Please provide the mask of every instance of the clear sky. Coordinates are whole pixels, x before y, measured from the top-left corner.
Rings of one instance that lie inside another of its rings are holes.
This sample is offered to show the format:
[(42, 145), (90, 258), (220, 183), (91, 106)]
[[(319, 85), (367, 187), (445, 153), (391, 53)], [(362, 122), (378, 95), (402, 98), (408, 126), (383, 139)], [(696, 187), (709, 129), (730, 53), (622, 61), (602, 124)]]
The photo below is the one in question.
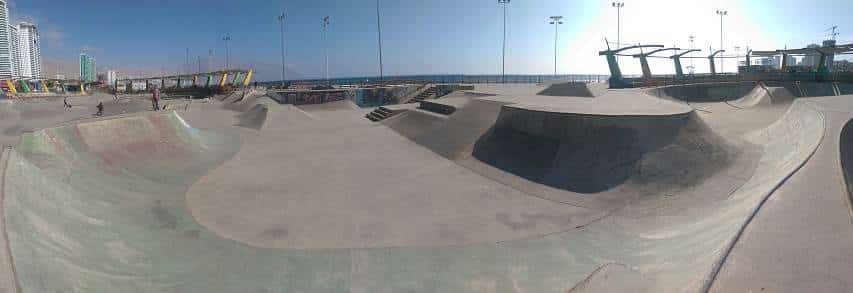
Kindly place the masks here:
[[(208, 50), (215, 50), (215, 68), (224, 66), (225, 45), (221, 38), (226, 33), (231, 35), (231, 64), (256, 68), (260, 80), (280, 79), (280, 52), (279, 27), (275, 17), (285, 10), (288, 57), (287, 67), (290, 77), (309, 78), (322, 77), (324, 44), (321, 37), (321, 19), (328, 14), (331, 18), (327, 44), (330, 56), (330, 69), (332, 77), (374, 76), (378, 74), (377, 40), (375, 0), (305, 0), (271, 1), (250, 0), (230, 1), (206, 0), (155, 1), (78, 0), (74, 1), (41, 0), (10, 0), (12, 20), (29, 20), (40, 26), (45, 69), (49, 74), (59, 70), (76, 78), (76, 60), (83, 47), (97, 58), (99, 67), (115, 68), (121, 73), (173, 73), (183, 68), (187, 47), (195, 64), (202, 55), (202, 68), (206, 69)], [(719, 48), (720, 18), (714, 11), (724, 8), (729, 13), (724, 19), (724, 48), (734, 53), (734, 46), (767, 49), (803, 47), (826, 38), (826, 28), (839, 25), (839, 43), (853, 43), (853, 0), (812, 1), (792, 0), (623, 0), (621, 43), (655, 43), (688, 48), (688, 35), (695, 35), (695, 46), (707, 52), (709, 46)], [(501, 63), (502, 9), (496, 0), (380, 0), (386, 75), (433, 74), (499, 74)], [(508, 7), (507, 72), (514, 74), (548, 74), (553, 72), (554, 49), (554, 26), (547, 24), (548, 15), (561, 15), (566, 18), (559, 28), (558, 72), (563, 73), (607, 73), (606, 61), (596, 53), (605, 48), (604, 38), (616, 40), (616, 10), (609, 1), (587, 0), (513, 0)], [(654, 73), (673, 73), (672, 64), (665, 60), (652, 60)], [(638, 61), (622, 58), (623, 73), (639, 74)], [(707, 72), (707, 60), (695, 60), (696, 72)], [(725, 64), (726, 72), (735, 70), (734, 60)]]

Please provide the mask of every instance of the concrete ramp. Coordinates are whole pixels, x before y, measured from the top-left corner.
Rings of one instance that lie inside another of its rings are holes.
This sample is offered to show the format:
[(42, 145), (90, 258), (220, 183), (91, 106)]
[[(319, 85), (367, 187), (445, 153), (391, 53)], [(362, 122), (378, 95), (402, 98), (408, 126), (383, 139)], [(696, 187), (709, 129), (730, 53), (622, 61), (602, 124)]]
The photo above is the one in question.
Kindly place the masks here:
[(243, 112), (248, 110), (252, 108), (257, 104), (266, 104), (270, 105), (279, 104), (267, 96), (263, 92), (253, 91), (248, 92), (236, 92), (228, 99), (224, 100), (222, 104), (223, 108), (236, 111)]
[(253, 107), (245, 112), (238, 115), (239, 121), (238, 125), (248, 128), (259, 130), (263, 129), (263, 128), (266, 123), (269, 110), (269, 106), (262, 104), (258, 104)]
[[(826, 118), (814, 106), (799, 99), (779, 122), (748, 137), (765, 152), (736, 154), (738, 143), (718, 139), (692, 112), (663, 115), (601, 115), (538, 111), (474, 100), (461, 106), (452, 116), (470, 111), (469, 118), (451, 117), (438, 127), (458, 126), (452, 141), (436, 141), (431, 151), (385, 128), (354, 117), (314, 121), (311, 115), (295, 107), (270, 108), (263, 135), (246, 135), (244, 145), (237, 138), (191, 128), (174, 112), (82, 122), (27, 133), (2, 159), (8, 161), (0, 187), (11, 255), (20, 292), (626, 292), (706, 292), (725, 262), (752, 269), (755, 257), (771, 253), (764, 244), (758, 251), (728, 262), (729, 252), (750, 242), (737, 242), (765, 201), (813, 155), (825, 133)], [(503, 182), (496, 182), (435, 154), (462, 154), (471, 137), (483, 139), (472, 152), (553, 159), (551, 166), (509, 165), (545, 174), (540, 178), (571, 186), (584, 186), (566, 175), (611, 172), (602, 187), (630, 169), (627, 181), (644, 186), (648, 192), (617, 209), (597, 210), (543, 200)], [(705, 176), (741, 157), (755, 157), (760, 162), (724, 176)], [(795, 251), (761, 263), (776, 266), (803, 249), (793, 245), (778, 245)], [(833, 270), (822, 263), (810, 263), (821, 278)], [(812, 229), (829, 227), (801, 228), (806, 244), (814, 243)], [(602, 160), (604, 166), (584, 164), (586, 155)], [(811, 262), (820, 249), (812, 249), (802, 259)], [(573, 165), (588, 169), (587, 173), (564, 170)], [(837, 231), (850, 227), (846, 213)], [(785, 218), (799, 222), (801, 215), (787, 212)], [(442, 135), (422, 132), (416, 138)], [(826, 178), (841, 186), (843, 178)], [(815, 211), (813, 203), (798, 205)], [(229, 120), (233, 113), (219, 110)], [(836, 269), (850, 262), (833, 263)], [(718, 177), (736, 178), (724, 183)]]
[(486, 134), (495, 122), (502, 106), (507, 103), (477, 99), (460, 99), (453, 105), (456, 109), (452, 115), (447, 116), (419, 110), (405, 112), (383, 123), (409, 139), (445, 157), (453, 160), (470, 157), (477, 139)]
[(767, 91), (772, 99), (772, 104), (781, 104), (793, 102), (796, 97), (790, 91), (790, 90), (784, 87), (767, 87)]
[(851, 210), (850, 211), (851, 217), (853, 217), (853, 195), (853, 120), (849, 120), (844, 126), (841, 132), (839, 144), (840, 144), (840, 159), (847, 190), (847, 194), (848, 198), (846, 199), (848, 206)]
[(580, 193), (596, 193), (609, 190), (629, 181), (640, 182), (652, 182), (661, 186), (688, 186), (697, 184), (733, 162), (739, 151), (705, 126), (704, 122), (693, 113), (662, 116), (603, 116), (576, 114), (555, 114), (517, 109), (510, 106), (503, 108), (494, 129), (489, 134), (478, 141), (473, 155), (482, 161), (523, 178), (557, 188)]
[(349, 100), (343, 100), (341, 101), (337, 101), (320, 104), (305, 105), (301, 105), (295, 106), (302, 110), (308, 112), (320, 112), (333, 111), (352, 110), (356, 110), (361, 109), (353, 102)]
[(728, 102), (731, 105), (740, 108), (747, 108), (767, 106), (791, 103), (795, 98), (789, 90), (783, 87), (769, 87), (762, 84), (754, 86), (753, 90), (748, 93), (744, 96), (734, 101)]
[[(237, 291), (245, 286), (215, 281), (238, 272), (224, 274), (220, 259), (202, 257), (212, 247), (202, 244), (213, 236), (198, 226), (186, 212), (183, 196), (186, 185), (216, 166), (237, 151), (239, 140), (191, 128), (173, 112), (85, 122), (45, 129), (25, 134), (14, 150), (9, 152), (7, 169), (4, 175), (4, 210), (9, 241), (18, 281), (23, 292), (210, 292), (214, 290)], [(199, 272), (206, 275), (204, 282), (198, 281)]]
[(572, 82), (558, 82), (549, 84), (547, 88), (538, 93), (538, 95), (549, 96), (585, 97), (591, 98), (603, 95), (607, 90), (607, 83), (594, 83)]

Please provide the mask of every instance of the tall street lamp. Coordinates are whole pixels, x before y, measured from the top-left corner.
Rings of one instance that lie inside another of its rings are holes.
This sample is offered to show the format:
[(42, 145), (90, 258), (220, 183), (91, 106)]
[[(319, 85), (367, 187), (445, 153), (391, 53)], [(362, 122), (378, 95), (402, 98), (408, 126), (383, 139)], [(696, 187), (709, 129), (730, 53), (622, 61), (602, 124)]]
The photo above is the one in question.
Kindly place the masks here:
[(322, 38), (324, 43), (325, 57), (324, 64), (325, 62), (325, 78), (328, 82), (330, 80), (329, 71), (329, 66), (328, 47), (327, 36), (326, 38), (328, 26), (330, 25), (330, 16), (326, 16), (323, 18), (322, 27)]
[(382, 37), (380, 17), (380, 1), (376, 0), (376, 5), (377, 27), (378, 34), (379, 62), (379, 74), (380, 80), (381, 82), (384, 78), (383, 66), (382, 45)]
[(226, 56), (226, 65), (225, 70), (229, 70), (230, 68), (230, 56), (229, 43), (231, 39), (231, 35), (227, 34), (221, 39), (225, 42)]
[[(615, 1), (617, 2), (612, 2), (612, 7), (616, 8), (617, 12), (617, 42), (616, 47), (618, 50), (621, 46), (621, 10), (624, 6), (624, 2)], [(619, 57), (620, 56), (617, 56), (617, 61)]]
[(615, 7), (617, 10), (617, 49), (620, 48), (621, 44), (621, 8), (623, 8), (625, 4), (622, 2), (617, 2), (619, 1), (615, 2), (612, 2), (612, 7)]
[(286, 75), (286, 56), (284, 26), (286, 18), (286, 14), (283, 12), (276, 18), (280, 24), (280, 28), (281, 50), (281, 54), (282, 66), (281, 70), (282, 82), (282, 86), (284, 86), (287, 80)]
[(551, 16), (550, 19), (550, 24), (556, 25), (555, 26), (555, 32), (554, 53), (554, 76), (557, 76), (557, 65), (558, 43), (558, 26), (564, 22), (562, 22), (563, 16)]
[(502, 54), (502, 83), (506, 83), (505, 61), (506, 53), (506, 21), (507, 7), (511, 0), (498, 0), (497, 2), (503, 6), (503, 31)]
[[(720, 50), (724, 50), (723, 41), (723, 16), (727, 15), (727, 11), (725, 10), (717, 10), (715, 14), (720, 15)], [(720, 72), (724, 74), (724, 60), (722, 54), (720, 56)]]

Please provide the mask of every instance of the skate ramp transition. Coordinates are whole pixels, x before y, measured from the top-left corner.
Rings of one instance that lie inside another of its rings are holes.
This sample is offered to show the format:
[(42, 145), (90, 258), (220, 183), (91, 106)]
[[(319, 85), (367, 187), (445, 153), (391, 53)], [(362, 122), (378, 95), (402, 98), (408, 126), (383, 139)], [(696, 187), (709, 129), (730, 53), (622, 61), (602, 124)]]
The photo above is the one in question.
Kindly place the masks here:
[(840, 157), (843, 173), (847, 188), (848, 196), (848, 204), (851, 209), (851, 217), (853, 217), (853, 199), (853, 120), (849, 120), (844, 126), (841, 132), (839, 144), (840, 144)]
[(308, 112), (320, 112), (333, 111), (352, 110), (356, 110), (360, 109), (353, 101), (349, 100), (343, 100), (339, 101), (336, 101), (319, 104), (301, 105), (295, 106), (302, 110)]
[(549, 96), (587, 97), (591, 98), (603, 95), (607, 90), (607, 83), (595, 83), (573, 82), (555, 82), (547, 85), (547, 88), (539, 92), (538, 95)]
[(532, 181), (578, 193), (596, 193), (610, 190), (628, 181), (647, 182), (664, 185), (692, 186), (709, 177), (735, 160), (740, 151), (710, 130), (693, 112), (674, 115), (654, 116), (604, 116), (577, 114), (558, 114), (533, 111), (508, 106), (503, 108), (492, 130), (477, 142), (473, 154), (477, 159), (503, 170)]
[[(622, 205), (604, 220), (585, 226), (583, 237), (570, 231), (556, 235), (554, 241), (572, 243), (564, 252), (570, 255), (587, 252), (585, 244), (597, 247), (591, 254), (608, 260), (584, 268), (583, 278), (572, 281), (571, 292), (638, 292), (702, 291), (712, 283), (726, 255), (763, 201), (809, 158), (820, 143), (825, 127), (823, 114), (807, 103), (794, 102), (786, 114), (773, 125), (749, 134), (748, 144), (761, 146), (762, 152), (754, 153), (741, 142), (730, 141), (717, 135), (692, 111), (662, 115), (598, 115), (544, 112), (483, 99), (475, 99), (466, 104), (459, 104), (456, 112), (443, 119), (430, 121), (429, 127), (415, 131), (408, 128), (402, 134), (423, 146), (493, 179), (535, 196), (559, 202), (575, 193), (585, 198), (632, 193), (630, 189), (639, 189), (642, 196), (634, 198), (630, 204)], [(564, 193), (537, 194), (527, 185), (489, 171), (490, 166), (559, 189)], [(463, 133), (455, 128), (468, 129), (464, 136), (446, 135), (442, 144), (424, 143), (448, 129)], [(458, 123), (456, 119), (473, 108), (482, 113), (476, 122)], [(399, 115), (386, 122), (393, 130), (408, 117)], [(472, 135), (476, 137), (467, 155), (463, 146), (470, 145)], [(449, 154), (440, 148), (449, 146), (457, 151)], [(660, 267), (653, 267), (662, 263), (661, 259), (669, 260)], [(621, 251), (613, 255), (611, 249)]]
[(747, 95), (758, 86), (758, 82), (733, 82), (731, 83), (697, 84), (680, 85), (661, 87), (645, 90), (649, 95), (661, 98), (666, 98), (689, 103), (700, 102), (727, 102), (739, 99)]
[(747, 108), (773, 105), (791, 103), (795, 98), (793, 94), (784, 87), (769, 87), (761, 83), (759, 83), (748, 93), (742, 97), (733, 101), (727, 103), (733, 107), (742, 108)]
[(248, 110), (239, 114), (238, 117), (239, 121), (237, 125), (244, 127), (253, 129), (258, 130), (262, 130), (266, 124), (268, 115), (270, 111), (269, 105), (261, 104), (257, 104)]

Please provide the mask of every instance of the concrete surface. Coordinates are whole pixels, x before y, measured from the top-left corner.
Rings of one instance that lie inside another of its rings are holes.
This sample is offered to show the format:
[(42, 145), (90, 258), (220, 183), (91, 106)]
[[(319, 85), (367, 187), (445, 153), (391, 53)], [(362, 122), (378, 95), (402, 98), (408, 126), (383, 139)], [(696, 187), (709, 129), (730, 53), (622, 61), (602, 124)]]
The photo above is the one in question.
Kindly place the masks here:
[[(3, 239), (0, 246), (0, 290), (28, 292), (707, 292), (843, 292), (851, 289), (853, 233), (845, 172), (849, 172), (846, 125), (853, 117), (853, 96), (771, 101), (748, 85), (736, 85), (744, 93), (729, 96), (733, 86), (702, 85), (703, 102), (675, 98), (664, 90), (609, 90), (591, 97), (539, 96), (549, 85), (481, 85), (434, 102), (456, 109), (449, 115), (403, 106), (400, 114), (375, 124), (362, 117), (367, 109), (353, 109), (345, 104), (305, 107), (273, 104), (261, 91), (216, 97), (209, 103), (193, 101), (177, 112), (144, 112), (145, 98), (127, 100), (138, 107), (115, 105), (109, 113), (143, 111), (96, 119), (83, 112), (62, 113), (61, 100), (24, 104), (0, 104), (0, 125), (9, 132), (3, 142), (15, 147), (2, 155)], [(101, 98), (82, 98), (87, 106)], [(751, 107), (736, 107), (737, 99)]]

